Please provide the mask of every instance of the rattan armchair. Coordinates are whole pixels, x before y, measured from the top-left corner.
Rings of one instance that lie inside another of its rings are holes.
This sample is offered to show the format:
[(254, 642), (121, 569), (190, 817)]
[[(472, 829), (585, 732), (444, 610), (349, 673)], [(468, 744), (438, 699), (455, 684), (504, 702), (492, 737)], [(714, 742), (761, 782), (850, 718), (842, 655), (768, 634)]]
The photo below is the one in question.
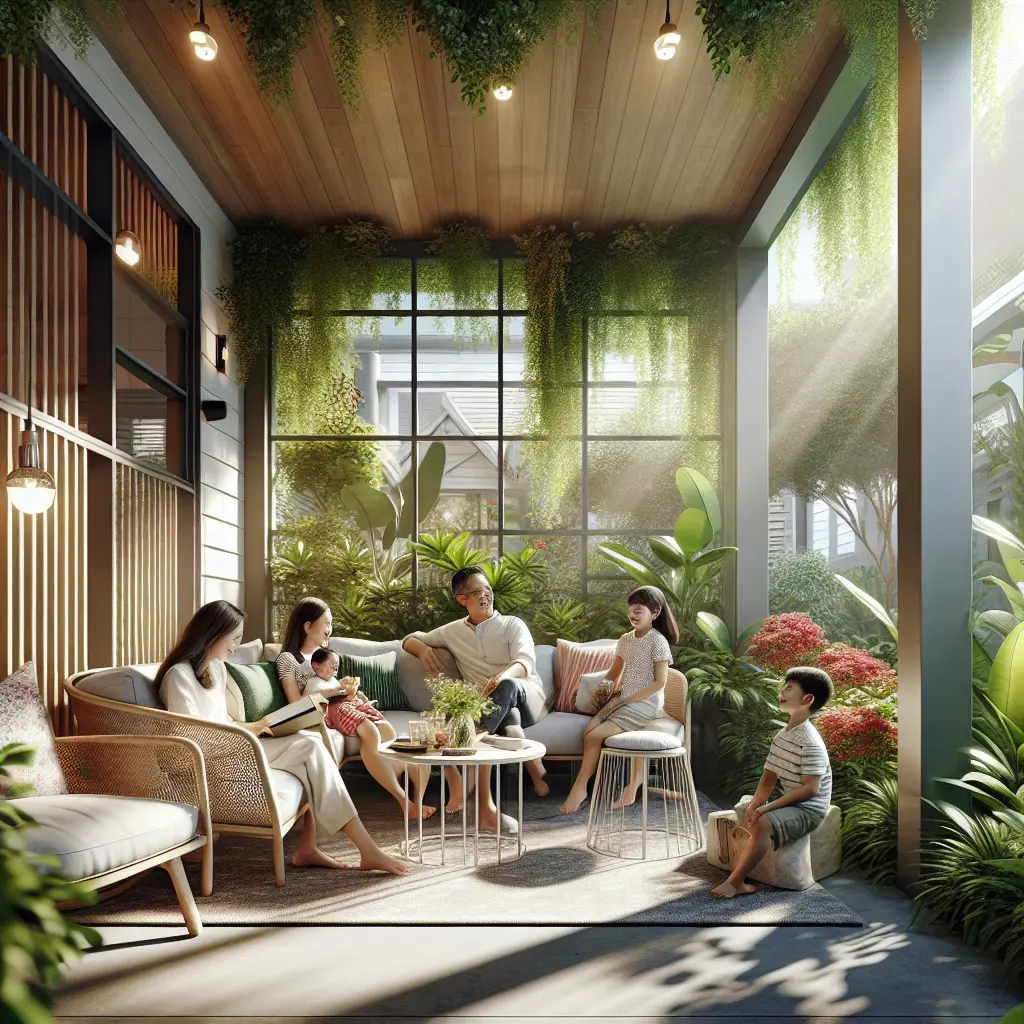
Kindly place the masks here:
[(104, 889), (156, 866), (169, 872), (189, 934), (199, 935), (202, 924), (181, 859), (186, 854), (202, 848), (202, 895), (209, 895), (212, 888), (212, 830), (203, 754), (198, 745), (187, 738), (166, 736), (105, 735), (56, 738), (56, 749), (71, 800), (84, 794), (159, 800), (194, 806), (198, 812), (195, 834), (183, 842), (148, 856), (75, 881), (88, 890)]
[(272, 840), (275, 880), (278, 887), (285, 884), (284, 836), (306, 811), (309, 804), (304, 802), (289, 816), (282, 815), (274, 796), (274, 788), (266, 755), (257, 737), (240, 725), (212, 722), (153, 708), (108, 699), (78, 689), (77, 682), (90, 673), (79, 673), (64, 683), (79, 734), (91, 735), (115, 733), (154, 736), (176, 736), (190, 739), (202, 750), (214, 832), (245, 835)]

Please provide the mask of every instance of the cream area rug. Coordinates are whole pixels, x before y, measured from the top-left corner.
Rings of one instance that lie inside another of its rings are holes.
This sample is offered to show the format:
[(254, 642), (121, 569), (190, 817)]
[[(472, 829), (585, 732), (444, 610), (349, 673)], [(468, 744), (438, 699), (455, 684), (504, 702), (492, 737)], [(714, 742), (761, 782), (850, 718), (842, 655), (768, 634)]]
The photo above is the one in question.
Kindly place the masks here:
[[(517, 861), (495, 863), (495, 835), (481, 835), (481, 864), (474, 868), (469, 837), (470, 864), (462, 864), (461, 817), (447, 819), (458, 841), (449, 844), (445, 866), (413, 863), (409, 875), (400, 878), (351, 870), (301, 869), (288, 865), (286, 887), (275, 887), (270, 842), (226, 835), (215, 843), (213, 895), (196, 899), (205, 925), (446, 924), (551, 924), (646, 923), (664, 925), (858, 925), (862, 919), (818, 884), (803, 893), (761, 887), (755, 895), (724, 901), (711, 898), (708, 892), (725, 874), (707, 864), (704, 853), (642, 862), (605, 857), (586, 848), (587, 805), (575, 816), (562, 816), (558, 810), (569, 784), (566, 776), (549, 775), (552, 795), (542, 800), (534, 797), (527, 779), (523, 837), (526, 853)], [(121, 895), (72, 915), (94, 925), (180, 925), (181, 915), (167, 874), (157, 869)], [(399, 854), (405, 826), (398, 805), (358, 769), (346, 769), (346, 781), (369, 833), (389, 852)], [(327, 852), (351, 864), (359, 863), (355, 848), (341, 836), (323, 844)], [(298, 827), (284, 840), (288, 859), (298, 840)], [(194, 893), (199, 891), (199, 865), (188, 865)], [(659, 824), (659, 801), (651, 800), (649, 822)], [(437, 817), (425, 826), (426, 836), (440, 835)], [(650, 853), (664, 852), (664, 841), (650, 840)], [(701, 797), (702, 815), (714, 808)], [(428, 846), (427, 856), (436, 863), (437, 851)], [(426, 802), (437, 802), (436, 788)]]

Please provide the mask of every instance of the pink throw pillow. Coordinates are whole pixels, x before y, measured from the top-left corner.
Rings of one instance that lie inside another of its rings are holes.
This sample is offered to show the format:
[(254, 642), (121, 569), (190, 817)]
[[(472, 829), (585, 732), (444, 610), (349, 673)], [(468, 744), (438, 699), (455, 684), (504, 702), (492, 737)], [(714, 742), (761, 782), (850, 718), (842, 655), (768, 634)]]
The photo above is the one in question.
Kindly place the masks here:
[(591, 646), (558, 639), (556, 649), (559, 672), (559, 689), (555, 704), (555, 711), (579, 713), (575, 703), (582, 676), (589, 673), (608, 670), (614, 662), (616, 648), (614, 643), (601, 646)]
[(34, 667), (31, 662), (20, 668), (0, 683), (0, 746), (15, 742), (24, 743), (34, 748), (35, 755), (30, 766), (10, 768), (10, 779), (0, 779), (0, 792), (8, 786), (32, 785), (32, 796), (64, 795), (68, 792), (58, 757), (50, 720), (39, 693)]

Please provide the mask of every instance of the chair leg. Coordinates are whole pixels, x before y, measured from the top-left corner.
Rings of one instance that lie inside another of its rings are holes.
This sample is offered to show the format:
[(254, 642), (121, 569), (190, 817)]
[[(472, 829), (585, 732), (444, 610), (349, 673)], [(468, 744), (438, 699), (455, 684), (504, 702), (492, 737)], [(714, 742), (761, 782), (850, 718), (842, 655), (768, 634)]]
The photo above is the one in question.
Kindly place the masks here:
[(285, 864), (283, 842), (283, 836), (278, 834), (273, 837), (272, 843), (273, 847), (275, 882), (278, 887), (284, 887), (285, 883)]
[(181, 858), (177, 857), (161, 865), (169, 873), (189, 934), (194, 937), (199, 935), (202, 930), (202, 924), (198, 909), (193, 896)]
[(213, 844), (211, 839), (203, 848), (203, 852), (201, 866), (201, 895), (205, 897), (210, 896), (213, 890)]

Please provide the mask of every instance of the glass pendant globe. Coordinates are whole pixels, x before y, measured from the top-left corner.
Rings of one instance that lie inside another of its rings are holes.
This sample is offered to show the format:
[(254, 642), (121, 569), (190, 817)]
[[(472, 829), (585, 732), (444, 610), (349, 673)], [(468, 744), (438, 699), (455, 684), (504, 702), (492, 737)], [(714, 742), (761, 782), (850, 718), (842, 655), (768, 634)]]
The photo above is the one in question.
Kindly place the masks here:
[(119, 259), (127, 265), (133, 267), (137, 265), (141, 258), (141, 244), (139, 239), (132, 231), (124, 230), (118, 233), (115, 242), (115, 252)]
[(492, 92), (495, 98), (500, 101), (507, 101), (513, 96), (513, 88), (510, 82), (500, 82), (494, 85)]
[(205, 22), (200, 21), (193, 24), (189, 38), (193, 46), (195, 54), (199, 59), (208, 62), (216, 58), (218, 50), (218, 44), (210, 32), (209, 27)]
[(668, 60), (673, 58), (681, 41), (681, 36), (674, 24), (667, 22), (662, 26), (661, 31), (654, 44), (654, 52), (659, 60)]
[(10, 499), (15, 508), (25, 514), (34, 515), (44, 512), (54, 504), (56, 494), (54, 481), (46, 471), (33, 467), (20, 467), (7, 476), (7, 488)]

